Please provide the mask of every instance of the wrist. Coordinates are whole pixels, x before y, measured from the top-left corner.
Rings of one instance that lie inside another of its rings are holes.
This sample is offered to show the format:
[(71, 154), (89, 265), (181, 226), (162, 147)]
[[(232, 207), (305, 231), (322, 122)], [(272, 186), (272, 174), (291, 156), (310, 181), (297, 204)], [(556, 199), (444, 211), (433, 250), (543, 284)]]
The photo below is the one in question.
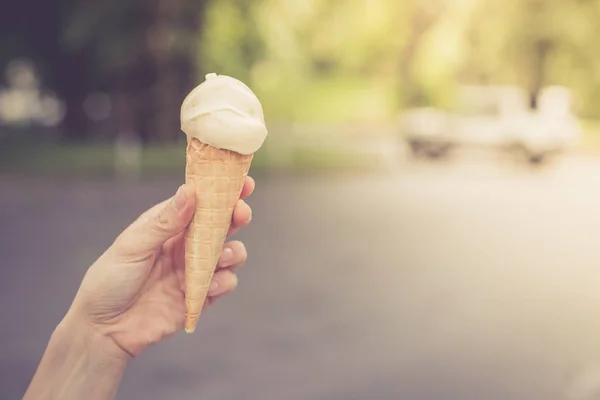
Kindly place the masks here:
[(96, 400), (114, 398), (120, 381), (130, 358), (128, 354), (117, 346), (111, 339), (106, 337), (92, 327), (85, 324), (84, 320), (67, 316), (56, 328), (52, 335), (40, 364), (24, 398), (26, 400), (52, 400), (59, 399), (64, 400), (79, 399)]
[(73, 315), (68, 314), (58, 325), (53, 333), (52, 338), (60, 342), (72, 343), (72, 348), (81, 351), (85, 351), (89, 356), (91, 360), (102, 365), (111, 366), (120, 369), (124, 369), (132, 356), (115, 343), (113, 339), (105, 335), (82, 319), (80, 319)]

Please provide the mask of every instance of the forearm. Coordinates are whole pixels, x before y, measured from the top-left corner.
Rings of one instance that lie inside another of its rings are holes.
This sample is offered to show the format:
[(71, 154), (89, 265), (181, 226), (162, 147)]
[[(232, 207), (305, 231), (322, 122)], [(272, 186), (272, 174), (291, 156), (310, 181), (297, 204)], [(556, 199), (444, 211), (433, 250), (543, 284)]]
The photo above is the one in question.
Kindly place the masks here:
[(129, 357), (109, 339), (80, 324), (64, 321), (54, 331), (34, 377), (23, 399), (28, 400), (69, 400), (74, 399), (105, 400), (114, 398), (118, 388)]

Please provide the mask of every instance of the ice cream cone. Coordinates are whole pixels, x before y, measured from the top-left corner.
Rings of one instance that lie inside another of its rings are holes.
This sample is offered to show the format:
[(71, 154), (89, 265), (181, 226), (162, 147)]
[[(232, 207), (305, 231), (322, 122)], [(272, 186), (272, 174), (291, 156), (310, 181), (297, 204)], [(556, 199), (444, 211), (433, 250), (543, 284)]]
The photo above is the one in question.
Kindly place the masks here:
[(203, 143), (195, 138), (188, 138), (186, 154), (186, 183), (193, 183), (196, 189), (196, 204), (195, 213), (186, 233), (185, 246), (185, 299), (186, 307), (185, 330), (188, 334), (194, 332), (200, 314), (206, 299), (209, 287), (231, 223), (234, 206), (238, 201), (254, 155), (245, 155), (225, 149), (218, 149)]

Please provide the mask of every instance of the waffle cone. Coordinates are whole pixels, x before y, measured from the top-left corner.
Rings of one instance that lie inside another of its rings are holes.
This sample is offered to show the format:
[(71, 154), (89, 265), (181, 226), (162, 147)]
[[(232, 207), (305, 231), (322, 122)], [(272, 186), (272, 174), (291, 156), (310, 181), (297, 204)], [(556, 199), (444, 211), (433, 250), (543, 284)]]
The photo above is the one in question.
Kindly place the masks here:
[(185, 330), (188, 334), (194, 332), (199, 317), (206, 299), (209, 287), (231, 223), (234, 206), (239, 199), (244, 182), (249, 170), (253, 155), (244, 155), (224, 149), (218, 149), (202, 143), (194, 138), (188, 141), (186, 152), (186, 183), (193, 183), (196, 189), (196, 204), (195, 213), (186, 233), (185, 244), (185, 299), (186, 307)]

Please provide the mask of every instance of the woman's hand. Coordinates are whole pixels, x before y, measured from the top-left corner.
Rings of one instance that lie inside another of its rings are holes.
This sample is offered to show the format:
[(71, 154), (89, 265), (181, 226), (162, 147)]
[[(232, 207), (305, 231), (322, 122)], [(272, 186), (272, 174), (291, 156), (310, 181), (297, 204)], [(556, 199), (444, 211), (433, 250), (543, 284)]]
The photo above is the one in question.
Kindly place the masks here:
[[(83, 322), (96, 332), (111, 339), (118, 347), (131, 356), (136, 356), (151, 344), (156, 343), (182, 329), (185, 317), (184, 286), (184, 232), (192, 217), (195, 205), (194, 188), (184, 184), (172, 198), (155, 206), (143, 214), (124, 231), (113, 244), (88, 270), (71, 308), (63, 321), (67, 325), (75, 321)], [(234, 270), (245, 263), (247, 255), (244, 245), (237, 241), (226, 243), (212, 281), (206, 305), (210, 305), (217, 299), (235, 289), (237, 280)], [(252, 209), (241, 199), (234, 209), (230, 234), (250, 223)], [(254, 191), (254, 180), (246, 178), (241, 198), (249, 196)]]

